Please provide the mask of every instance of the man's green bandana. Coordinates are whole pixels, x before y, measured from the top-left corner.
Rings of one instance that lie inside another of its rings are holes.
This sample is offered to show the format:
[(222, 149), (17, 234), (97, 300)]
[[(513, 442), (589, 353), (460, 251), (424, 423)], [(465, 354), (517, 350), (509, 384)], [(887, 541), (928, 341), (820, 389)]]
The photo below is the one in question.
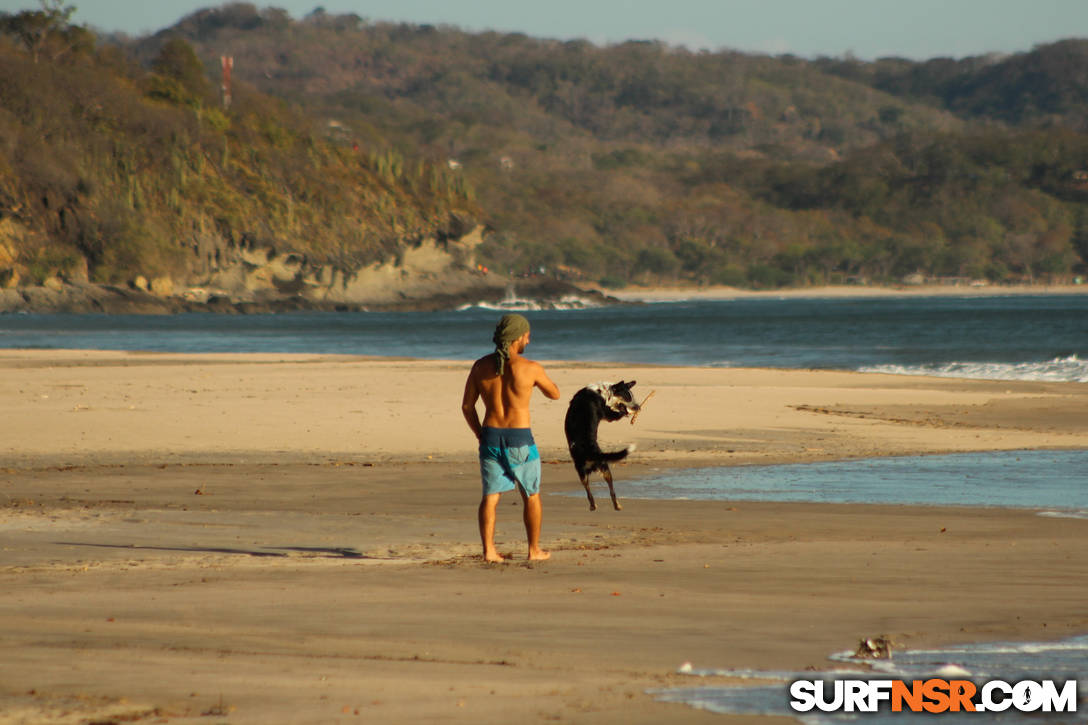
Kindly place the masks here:
[(496, 346), (497, 367), (499, 375), (503, 374), (506, 362), (509, 358), (509, 345), (531, 330), (528, 321), (525, 317), (519, 314), (507, 314), (502, 317), (495, 330), (493, 340)]

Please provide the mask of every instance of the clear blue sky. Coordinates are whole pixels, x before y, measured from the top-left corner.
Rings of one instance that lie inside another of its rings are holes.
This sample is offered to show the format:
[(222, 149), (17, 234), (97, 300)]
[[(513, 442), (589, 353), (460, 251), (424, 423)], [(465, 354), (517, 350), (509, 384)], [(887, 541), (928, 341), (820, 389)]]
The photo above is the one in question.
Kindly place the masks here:
[[(890, 54), (918, 59), (1030, 50), (1034, 45), (1070, 37), (1088, 37), (1088, 0), (627, 0), (337, 0), (281, 0), (255, 5), (281, 7), (298, 19), (320, 5), (331, 13), (354, 12), (367, 19), (455, 25), (467, 30), (519, 31), (536, 37), (584, 38), (599, 44), (626, 40), (656, 38), (678, 45), (715, 50), (721, 48), (777, 54), (786, 52), (806, 57), (851, 53), (865, 60)], [(103, 30), (139, 35), (163, 29), (194, 10), (221, 4), (196, 0), (69, 0), (76, 7), (75, 20)], [(0, 12), (40, 8), (38, 0), (0, 0)]]

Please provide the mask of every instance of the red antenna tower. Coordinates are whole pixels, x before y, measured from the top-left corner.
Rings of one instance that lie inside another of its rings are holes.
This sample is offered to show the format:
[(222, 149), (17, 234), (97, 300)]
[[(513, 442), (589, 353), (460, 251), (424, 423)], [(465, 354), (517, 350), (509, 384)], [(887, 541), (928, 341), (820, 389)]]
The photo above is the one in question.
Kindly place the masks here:
[(234, 61), (233, 56), (221, 55), (222, 75), (222, 83), (221, 88), (222, 98), (222, 102), (224, 109), (229, 109), (232, 99), (232, 92), (231, 77)]

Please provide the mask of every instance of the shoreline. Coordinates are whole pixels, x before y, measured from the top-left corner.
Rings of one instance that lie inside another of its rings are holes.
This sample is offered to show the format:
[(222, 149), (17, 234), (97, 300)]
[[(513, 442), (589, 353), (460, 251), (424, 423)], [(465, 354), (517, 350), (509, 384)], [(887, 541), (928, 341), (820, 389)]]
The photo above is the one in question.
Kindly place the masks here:
[(641, 287), (631, 286), (620, 289), (600, 289), (599, 291), (622, 301), (631, 302), (722, 301), (741, 299), (848, 299), (934, 297), (983, 297), (1088, 294), (1088, 284), (1044, 285), (924, 285), (871, 286), (849, 285), (773, 290), (749, 290), (725, 286), (661, 286)]
[(1088, 294), (1088, 285), (900, 285), (878, 286), (845, 285), (771, 290), (752, 290), (723, 286), (630, 286), (618, 289), (546, 278), (508, 278), (496, 276), (465, 287), (451, 288), (438, 284), (430, 293), (419, 291), (403, 300), (359, 301), (314, 299), (296, 294), (237, 295), (222, 290), (202, 300), (180, 295), (158, 295), (142, 289), (119, 285), (77, 283), (0, 289), (0, 314), (132, 314), (163, 315), (193, 313), (224, 314), (272, 314), (298, 312), (436, 311), (483, 303), (501, 306), (512, 289), (518, 295), (539, 303), (561, 303), (568, 297), (586, 296), (599, 305), (688, 301), (722, 301), (740, 299), (854, 299), (908, 297), (962, 297)]
[(0, 665), (0, 725), (30, 722), (206, 723), (211, 716), (237, 724), (357, 721), (388, 723), (440, 719), (457, 723), (774, 723), (765, 717), (729, 717), (656, 701), (647, 689), (721, 683), (679, 675), (679, 667), (823, 670), (830, 654), (855, 647), (860, 638), (887, 635), (907, 647), (1004, 640), (1054, 640), (1088, 632), (1084, 603), (1088, 578), (1088, 521), (1041, 517), (1033, 510), (950, 506), (645, 500), (624, 497), (627, 481), (662, 467), (811, 461), (909, 453), (1088, 447), (1088, 386), (1075, 383), (980, 381), (837, 372), (548, 363), (565, 399), (589, 379), (637, 377), (639, 397), (658, 391), (636, 423), (601, 426), (603, 448), (638, 442), (638, 453), (614, 469), (623, 509), (590, 512), (565, 452), (561, 425), (566, 403), (534, 402), (533, 426), (544, 461), (544, 545), (554, 553), (548, 563), (525, 563), (520, 499), (501, 500), (495, 542), (514, 560), (497, 566), (481, 563), (476, 517), (480, 483), (472, 439), (458, 408), (468, 362), (309, 355), (128, 353), (103, 351), (2, 350), (0, 359), (0, 543), (0, 635), (9, 645)]

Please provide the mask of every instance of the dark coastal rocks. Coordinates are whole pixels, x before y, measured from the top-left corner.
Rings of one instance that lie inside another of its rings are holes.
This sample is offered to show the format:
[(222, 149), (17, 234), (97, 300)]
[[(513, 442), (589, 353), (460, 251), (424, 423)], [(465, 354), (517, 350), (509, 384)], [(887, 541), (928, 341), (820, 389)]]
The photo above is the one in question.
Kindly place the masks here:
[(0, 289), (0, 314), (26, 313), (109, 314), (172, 314), (190, 312), (202, 312), (224, 314), (264, 314), (303, 311), (432, 311), (481, 304), (500, 305), (514, 294), (520, 299), (530, 300), (543, 306), (575, 296), (592, 304), (616, 304), (620, 302), (595, 290), (588, 290), (564, 281), (547, 278), (530, 278), (513, 282), (502, 277), (482, 278), (475, 285), (446, 284), (436, 281), (431, 290), (415, 287), (397, 299), (368, 304), (345, 301), (317, 300), (297, 294), (269, 292), (251, 297), (237, 297), (225, 294), (210, 295), (205, 299), (195, 299), (182, 296), (160, 296), (138, 288), (80, 283)]
[(26, 300), (18, 289), (12, 289), (0, 288), (0, 313), (8, 313), (26, 311)]
[(70, 313), (81, 314), (92, 313), (115, 314), (162, 314), (177, 311), (171, 300), (158, 297), (142, 291), (120, 287), (85, 283), (76, 283), (51, 286), (36, 286), (7, 289), (0, 291), (0, 313)]
[(427, 311), (454, 309), (474, 305), (484, 305), (501, 306), (510, 302), (512, 298), (545, 307), (554, 304), (560, 304), (570, 298), (577, 298), (593, 305), (621, 304), (620, 300), (607, 296), (596, 290), (586, 289), (565, 281), (542, 277), (512, 281), (498, 277), (493, 284), (483, 283), (472, 287), (403, 299), (393, 303), (381, 305), (370, 305), (368, 309), (410, 310)]

